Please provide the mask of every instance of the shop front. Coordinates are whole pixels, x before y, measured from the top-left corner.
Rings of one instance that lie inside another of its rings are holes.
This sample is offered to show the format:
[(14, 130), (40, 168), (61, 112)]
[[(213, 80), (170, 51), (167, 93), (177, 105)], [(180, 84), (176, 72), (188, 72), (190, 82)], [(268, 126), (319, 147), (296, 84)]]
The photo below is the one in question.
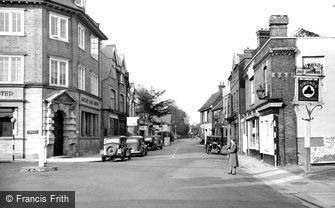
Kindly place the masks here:
[(92, 154), (99, 153), (101, 143), (102, 143), (100, 134), (101, 118), (101, 101), (95, 97), (84, 94), (79, 94), (79, 115), (80, 121), (77, 126), (79, 130), (80, 128), (78, 143), (78, 151), (79, 155), (88, 155)]
[(23, 136), (24, 124), (23, 120), (24, 112), (24, 91), (22, 87), (14, 88), (16, 87), (0, 87), (0, 150), (1, 148), (0, 156), (0, 160), (13, 160), (13, 155), (15, 159), (16, 158), (25, 158), (24, 145), (25, 141)]

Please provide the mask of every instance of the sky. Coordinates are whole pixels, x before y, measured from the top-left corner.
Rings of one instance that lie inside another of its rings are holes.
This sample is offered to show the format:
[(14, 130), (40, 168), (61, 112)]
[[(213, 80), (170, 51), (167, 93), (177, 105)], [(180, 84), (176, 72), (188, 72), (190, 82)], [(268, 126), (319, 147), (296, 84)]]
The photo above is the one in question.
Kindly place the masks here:
[(100, 29), (107, 35), (108, 40), (103, 42), (104, 45), (115, 44), (119, 54), (124, 54), (131, 81), (138, 85), (144, 85), (147, 89), (166, 90), (163, 98), (175, 100), (178, 107), (182, 109), (189, 115), (191, 124), (200, 122), (200, 115), (198, 111), (201, 107), (212, 94), (218, 91), (218, 86), (221, 81), (227, 82), (232, 66), (233, 54), (242, 53), (245, 48), (255, 48), (257, 43), (256, 36), (256, 31), (262, 28), (268, 28), (270, 15), (289, 15), (288, 35), (290, 35), (300, 27), (316, 33), (322, 36), (335, 37), (335, 0), (234, 0), (230, 1), (216, 0), (87, 0), (86, 11), (96, 22), (100, 23)]

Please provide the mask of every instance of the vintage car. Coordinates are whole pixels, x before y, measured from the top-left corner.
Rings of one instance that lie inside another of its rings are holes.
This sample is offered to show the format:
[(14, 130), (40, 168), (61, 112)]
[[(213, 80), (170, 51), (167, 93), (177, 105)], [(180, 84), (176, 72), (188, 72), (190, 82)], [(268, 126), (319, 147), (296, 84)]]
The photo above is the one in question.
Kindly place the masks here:
[(127, 139), (127, 143), (131, 148), (131, 154), (134, 155), (138, 155), (142, 156), (147, 155), (147, 146), (144, 141), (144, 138), (141, 136), (129, 136)]
[(107, 161), (105, 160), (110, 159), (112, 160), (116, 158), (121, 158), (121, 160), (124, 160), (126, 158), (131, 159), (131, 148), (126, 142), (127, 138), (124, 136), (114, 136), (112, 137), (108, 137), (104, 139), (104, 143), (102, 148), (100, 151), (102, 162)]
[(222, 143), (221, 138), (219, 137), (212, 136), (208, 136), (208, 138), (205, 151), (206, 151), (207, 154), (211, 153), (215, 153), (219, 154), (221, 153)]
[(152, 136), (153, 137), (148, 137), (144, 138), (145, 143), (147, 146), (148, 150), (157, 150), (157, 140), (156, 138)]
[(157, 148), (162, 149), (163, 149), (163, 137), (160, 135), (155, 135), (152, 137), (156, 140)]

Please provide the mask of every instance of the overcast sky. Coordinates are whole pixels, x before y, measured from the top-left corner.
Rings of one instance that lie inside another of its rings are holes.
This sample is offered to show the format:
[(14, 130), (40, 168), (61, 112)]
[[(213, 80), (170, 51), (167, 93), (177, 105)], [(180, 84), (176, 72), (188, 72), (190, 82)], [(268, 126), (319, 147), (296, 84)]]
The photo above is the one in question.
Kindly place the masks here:
[(87, 0), (86, 11), (93, 19), (101, 24), (100, 28), (110, 39), (103, 44), (116, 44), (118, 53), (125, 54), (127, 66), (130, 76), (130, 81), (139, 84), (159, 90), (166, 90), (165, 97), (174, 99), (179, 107), (188, 113), (191, 123), (200, 122), (200, 116), (198, 110), (212, 94), (216, 92), (220, 81), (227, 83), (227, 79), (231, 70), (233, 53), (242, 53), (246, 47), (256, 48), (256, 31), (262, 28), (268, 28), (269, 15), (276, 14), (286, 14), (289, 18), (289, 35), (301, 27), (323, 36), (330, 36), (335, 37), (335, 0), (234, 0), (230, 1), (216, 0)]

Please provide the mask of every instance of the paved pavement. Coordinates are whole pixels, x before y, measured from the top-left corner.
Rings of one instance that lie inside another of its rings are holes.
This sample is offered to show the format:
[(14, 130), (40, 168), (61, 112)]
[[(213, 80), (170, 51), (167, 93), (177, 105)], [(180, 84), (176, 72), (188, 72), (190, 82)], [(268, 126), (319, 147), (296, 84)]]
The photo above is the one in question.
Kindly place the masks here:
[[(321, 202), (329, 192), (321, 191), (329, 184), (317, 180), (317, 178), (306, 178), (304, 175), (288, 169), (282, 169), (265, 164), (253, 158), (241, 155), (240, 160), (242, 165), (235, 176), (227, 174), (228, 170), (226, 156), (214, 154), (205, 155), (203, 147), (197, 146), (195, 140), (187, 139), (176, 142), (170, 146), (158, 151), (150, 151), (146, 157), (134, 157), (129, 161), (123, 161), (118, 160), (102, 163), (97, 155), (92, 157), (68, 158), (52, 158), (49, 162), (49, 166), (58, 166), (58, 171), (53, 171), (40, 173), (32, 172), (19, 172), (20, 167), (25, 166), (37, 165), (36, 161), (25, 162), (19, 161), (12, 163), (0, 163), (0, 190), (8, 191), (41, 190), (67, 191), (76, 190), (76, 207), (150, 207), (160, 208), (169, 207), (209, 207), (262, 207), (266, 208), (273, 207), (318, 207), (311, 204), (320, 202), (321, 207), (329, 207), (330, 201)], [(324, 197), (314, 200), (315, 195), (310, 195), (312, 190)], [(313, 198), (307, 202), (298, 198), (306, 199), (305, 195)], [(307, 194), (305, 188), (309, 189)]]
[(249, 173), (254, 177), (262, 180), (266, 184), (277, 189), (280, 193), (291, 195), (317, 207), (324, 207), (335, 208), (335, 165), (312, 166), (311, 170), (311, 174), (305, 175), (303, 167), (295, 165), (284, 167), (276, 167), (269, 165), (249, 156), (240, 155), (241, 166), (243, 170)]

